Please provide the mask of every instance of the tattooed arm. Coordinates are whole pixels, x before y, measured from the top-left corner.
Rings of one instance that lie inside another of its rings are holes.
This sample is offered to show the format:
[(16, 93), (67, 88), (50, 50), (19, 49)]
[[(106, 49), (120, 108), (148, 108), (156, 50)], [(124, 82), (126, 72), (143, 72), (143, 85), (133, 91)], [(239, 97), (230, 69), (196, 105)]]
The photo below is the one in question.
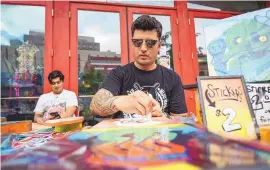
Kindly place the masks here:
[(118, 111), (119, 111), (116, 107), (114, 103), (113, 103), (115, 99), (116, 99), (120, 96), (113, 96), (113, 94), (109, 91), (105, 89), (100, 89), (95, 95), (90, 105), (91, 114), (92, 112), (94, 115), (107, 116), (112, 114)]
[(107, 116), (112, 114), (120, 110), (121, 111), (129, 113), (134, 113), (144, 115), (150, 112), (152, 112), (153, 108), (156, 104), (150, 97), (143, 92), (141, 91), (137, 91), (135, 92), (131, 95), (113, 96), (113, 94), (109, 91), (105, 89), (100, 89), (95, 95), (90, 105), (90, 109), (93, 114), (103, 116)]

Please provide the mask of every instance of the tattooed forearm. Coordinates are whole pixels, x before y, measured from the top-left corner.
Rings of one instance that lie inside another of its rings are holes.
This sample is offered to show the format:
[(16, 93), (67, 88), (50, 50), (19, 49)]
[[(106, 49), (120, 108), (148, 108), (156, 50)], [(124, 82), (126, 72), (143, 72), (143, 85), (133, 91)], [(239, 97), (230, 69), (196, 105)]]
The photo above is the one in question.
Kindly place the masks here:
[(114, 104), (113, 105), (114, 100), (118, 98), (118, 96), (113, 96), (113, 94), (109, 91), (105, 89), (100, 89), (95, 95), (91, 103), (90, 108), (92, 114), (103, 116), (107, 116), (112, 114), (118, 111), (118, 110)]

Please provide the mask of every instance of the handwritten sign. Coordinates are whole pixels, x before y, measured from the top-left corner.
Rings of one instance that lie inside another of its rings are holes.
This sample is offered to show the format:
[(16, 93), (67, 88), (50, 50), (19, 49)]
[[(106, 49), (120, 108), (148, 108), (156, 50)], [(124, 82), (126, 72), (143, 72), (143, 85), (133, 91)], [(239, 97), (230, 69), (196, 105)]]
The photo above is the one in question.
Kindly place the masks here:
[(205, 126), (208, 130), (213, 132), (218, 133), (222, 132), (229, 133), (240, 136), (244, 138), (251, 139), (257, 139), (258, 128), (253, 112), (250, 101), (249, 101), (243, 77), (198, 77), (199, 96), (202, 109), (203, 117), (203, 122)]
[(266, 84), (262, 84), (248, 83), (247, 85), (247, 89), (255, 116), (258, 124), (261, 125), (270, 125), (270, 83)]

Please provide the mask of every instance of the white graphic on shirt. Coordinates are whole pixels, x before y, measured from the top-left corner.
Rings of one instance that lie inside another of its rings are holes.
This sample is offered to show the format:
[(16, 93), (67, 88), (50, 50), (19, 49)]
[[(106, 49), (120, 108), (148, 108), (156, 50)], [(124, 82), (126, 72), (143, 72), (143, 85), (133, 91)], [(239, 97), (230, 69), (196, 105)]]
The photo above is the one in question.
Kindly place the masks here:
[(49, 114), (54, 112), (58, 112), (60, 115), (65, 112), (66, 106), (66, 99), (60, 98), (61, 97), (57, 97), (53, 100), (47, 100), (49, 101), (45, 102), (44, 113), (45, 111), (44, 117), (48, 117)]
[[(165, 90), (161, 88), (159, 83), (156, 83), (152, 86), (140, 86), (138, 82), (134, 83), (133, 88), (126, 93), (131, 94), (138, 90), (145, 91), (147, 91), (149, 95), (151, 95), (152, 98), (158, 101), (163, 112), (164, 112), (164, 110), (167, 106), (168, 105), (168, 101)], [(123, 117), (128, 118), (128, 116), (125, 112)], [(135, 116), (135, 114), (132, 114), (132, 116)]]

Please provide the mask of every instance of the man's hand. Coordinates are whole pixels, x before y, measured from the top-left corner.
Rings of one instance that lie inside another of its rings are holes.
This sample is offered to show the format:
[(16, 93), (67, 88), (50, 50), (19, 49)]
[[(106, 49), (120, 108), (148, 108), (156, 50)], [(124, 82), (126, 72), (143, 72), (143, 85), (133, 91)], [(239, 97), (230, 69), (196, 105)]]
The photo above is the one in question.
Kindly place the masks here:
[(128, 113), (134, 113), (142, 115), (145, 115), (152, 112), (157, 103), (153, 99), (143, 92), (141, 91), (137, 91), (129, 95), (115, 96), (109, 91), (105, 89), (100, 89), (96, 94), (91, 103), (90, 106), (91, 113), (102, 116), (107, 116), (112, 114), (118, 111), (120, 111)]
[(113, 103), (116, 108), (121, 111), (128, 113), (134, 113), (142, 115), (145, 115), (152, 112), (154, 107), (158, 104), (153, 100), (155, 99), (150, 98), (148, 95), (141, 91), (136, 91), (130, 95), (124, 96), (120, 96), (116, 99), (115, 99)]
[[(50, 113), (46, 112), (45, 112), (43, 117), (41, 119), (40, 118), (38, 123), (41, 122), (39, 123), (44, 123), (48, 120), (52, 120), (57, 118), (55, 117), (53, 117)], [(37, 120), (38, 122), (38, 117)]]
[(152, 117), (158, 117), (165, 116), (164, 113), (163, 113), (159, 103), (155, 100), (153, 99), (154, 104), (155, 102), (155, 107), (153, 107), (153, 109), (151, 115), (152, 113)]
[(38, 124), (42, 124), (42, 126), (45, 122), (43, 118), (43, 114), (41, 113), (35, 113), (34, 121), (38, 123)]
[(43, 124), (46, 122), (42, 119), (44, 118), (38, 118), (36, 119), (37, 123), (44, 125)]
[(45, 122), (43, 118), (43, 114), (44, 116), (43, 112), (35, 112), (34, 121), (34, 122), (38, 122), (36, 123), (43, 125)]
[(77, 106), (69, 106), (65, 108), (67, 109), (60, 114), (61, 118), (65, 118), (72, 117), (74, 114), (77, 108)]

